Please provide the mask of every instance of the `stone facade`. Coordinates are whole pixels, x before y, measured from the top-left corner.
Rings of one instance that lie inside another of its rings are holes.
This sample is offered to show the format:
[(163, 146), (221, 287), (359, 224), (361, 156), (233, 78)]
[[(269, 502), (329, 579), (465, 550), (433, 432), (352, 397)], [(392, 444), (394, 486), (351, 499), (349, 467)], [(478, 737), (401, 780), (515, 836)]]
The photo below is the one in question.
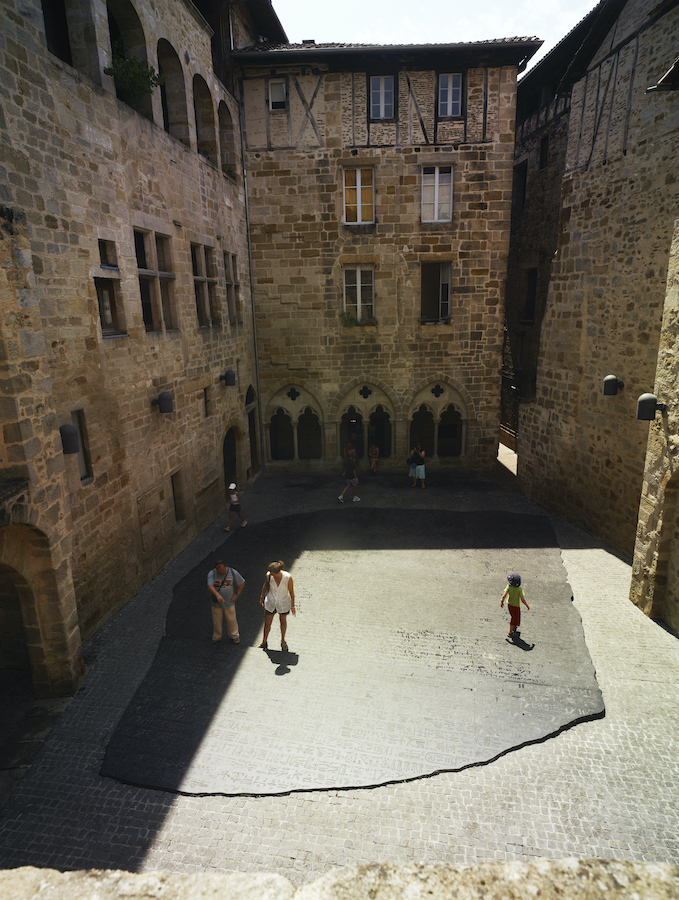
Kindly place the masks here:
[(497, 452), (504, 282), (508, 244), (517, 69), (540, 45), (535, 38), (416, 48), (349, 48), (278, 45), (286, 37), (269, 1), (224, 3), (210, 0), (6, 0), (0, 12), (0, 371), (2, 426), (0, 469), (0, 666), (31, 667), (38, 695), (72, 692), (83, 673), (80, 645), (225, 509), (225, 483), (234, 479), (245, 488), (265, 461), (277, 466), (335, 466), (349, 440), (363, 458), (374, 441), (387, 465), (403, 467), (410, 443), (420, 440), (433, 464), (490, 468)]
[[(80, 641), (87, 638), (225, 509), (225, 477), (246, 484), (258, 470), (257, 374), (255, 369), (238, 103), (212, 72), (211, 30), (192, 3), (174, 0), (151, 4), (112, 0), (107, 3), (7, 1), (0, 12), (0, 242), (2, 437), (0, 478), (9, 491), (0, 538), (0, 665), (29, 655), (38, 694), (63, 693), (76, 687), (81, 672)], [(122, 102), (122, 87), (106, 72), (121, 34), (128, 57), (146, 61), (166, 76), (163, 88)], [(77, 453), (63, 453), (61, 426), (78, 434)], [(164, 391), (171, 397), (171, 413), (154, 403)], [(241, 11), (241, 30), (249, 20)]]
[(634, 555), (631, 591), (631, 600), (651, 617), (664, 621), (675, 634), (679, 634), (679, 509), (677, 503), (679, 480), (678, 459), (679, 441), (679, 220), (676, 221), (670, 258), (654, 393), (659, 402), (666, 404), (667, 410), (650, 425)]
[[(244, 122), (262, 402), (268, 461), (275, 466), (304, 464), (335, 467), (348, 440), (355, 444), (360, 458), (377, 442), (384, 465), (403, 468), (410, 444), (420, 439), (432, 464), (489, 469), (497, 454), (504, 283), (508, 246), (517, 67), (527, 43), (397, 49), (324, 46), (307, 45), (239, 54)], [(452, 215), (423, 212), (423, 177), (442, 180), (452, 172)], [(462, 100), (456, 115), (442, 117), (437, 91), (446, 72), (460, 72)], [(388, 111), (376, 110), (374, 94), (388, 78), (393, 99)], [(430, 277), (446, 296), (445, 304), (428, 302)], [(360, 184), (366, 209), (350, 208)], [(280, 93), (279, 108), (271, 108), (275, 91)]]
[[(679, 198), (676, 171), (676, 152), (679, 115), (675, 91), (649, 90), (674, 63), (679, 22), (678, 7), (653, 0), (629, 0), (588, 50), (588, 59), (576, 58), (573, 65), (576, 74), (571, 92), (567, 150), (562, 188), (559, 236), (541, 332), (535, 401), (521, 404), (518, 477), (526, 493), (628, 555), (634, 546), (648, 425), (636, 420), (636, 399), (654, 383), (672, 231)], [(603, 396), (603, 377), (613, 373), (626, 386), (615, 396)]]

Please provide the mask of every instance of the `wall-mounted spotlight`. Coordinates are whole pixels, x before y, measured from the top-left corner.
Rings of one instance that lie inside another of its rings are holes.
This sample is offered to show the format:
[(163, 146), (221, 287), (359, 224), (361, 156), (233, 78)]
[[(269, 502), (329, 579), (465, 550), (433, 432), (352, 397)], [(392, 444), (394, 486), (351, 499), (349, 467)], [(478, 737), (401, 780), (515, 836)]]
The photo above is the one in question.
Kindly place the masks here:
[(160, 393), (158, 397), (151, 400), (151, 406), (158, 406), (160, 414), (173, 413), (173, 398), (169, 391), (164, 391)]
[(74, 425), (68, 424), (60, 426), (60, 432), (62, 443), (63, 452), (65, 455), (76, 454), (80, 452), (80, 447), (78, 430)]
[(658, 402), (656, 396), (650, 393), (645, 393), (639, 396), (637, 404), (637, 412), (636, 419), (644, 421), (654, 421), (657, 410), (664, 414), (668, 408), (664, 402)]
[(234, 370), (228, 369), (225, 373), (219, 376), (219, 381), (224, 381), (226, 386), (236, 386), (236, 374)]
[(617, 395), (618, 391), (624, 389), (624, 382), (618, 380), (617, 376), (613, 375), (607, 375), (603, 380), (603, 392), (604, 396), (613, 396)]

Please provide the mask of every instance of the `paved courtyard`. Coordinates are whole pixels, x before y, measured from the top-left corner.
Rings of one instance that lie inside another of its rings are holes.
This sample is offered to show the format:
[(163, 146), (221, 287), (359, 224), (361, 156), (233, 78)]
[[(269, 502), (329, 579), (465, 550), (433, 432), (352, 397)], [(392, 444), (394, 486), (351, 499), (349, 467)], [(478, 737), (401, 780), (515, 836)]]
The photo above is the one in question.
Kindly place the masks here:
[[(125, 784), (99, 773), (112, 736), (154, 663), (177, 586), (215, 550), (228, 557), (247, 536), (247, 529), (226, 538), (220, 520), (118, 614), (84, 649), (90, 673), (0, 814), (0, 866), (32, 865), (59, 868), (119, 868), (134, 871), (278, 871), (300, 886), (335, 866), (380, 861), (457, 863), (542, 857), (608, 857), (644, 861), (679, 862), (679, 641), (628, 603), (630, 565), (577, 529), (553, 517), (549, 519), (604, 702), (606, 717), (584, 721), (543, 741), (519, 748), (484, 764), (380, 786), (240, 796), (182, 794)], [(421, 532), (424, 510), (458, 514), (462, 521), (486, 514), (510, 525), (512, 514), (546, 517), (547, 513), (499, 481), (465, 473), (430, 473), (425, 491), (410, 489), (407, 476), (381, 474), (360, 484), (361, 509), (410, 511)], [(270, 525), (291, 514), (354, 513), (336, 502), (341, 480), (321, 473), (262, 476), (243, 499), (249, 527)], [(548, 640), (537, 603), (526, 616), (522, 636)], [(370, 720), (357, 723), (357, 752), (371, 741)], [(309, 649), (302, 611), (289, 630)], [(349, 639), (340, 620), (328, 633), (340, 642)], [(248, 579), (245, 597), (256, 603), (258, 579)], [(503, 635), (506, 623), (495, 608), (491, 620)], [(558, 619), (548, 635), (561, 651)], [(283, 757), (298, 739), (291, 728)], [(196, 587), (196, 611), (207, 601)], [(293, 683), (290, 672), (270, 681)], [(527, 548), (516, 547), (517, 555), (526, 560)], [(177, 704), (178, 733), (184, 708)], [(246, 764), (240, 751), (234, 765)], [(245, 654), (265, 654), (249, 646)], [(497, 591), (488, 601), (497, 608)], [(403, 745), (411, 738), (403, 728)]]

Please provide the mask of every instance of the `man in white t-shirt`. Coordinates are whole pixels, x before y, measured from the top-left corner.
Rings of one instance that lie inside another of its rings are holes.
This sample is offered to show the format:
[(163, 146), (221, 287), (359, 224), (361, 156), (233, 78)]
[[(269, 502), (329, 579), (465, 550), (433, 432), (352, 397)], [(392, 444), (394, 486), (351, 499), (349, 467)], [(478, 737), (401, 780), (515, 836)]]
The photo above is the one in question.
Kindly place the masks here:
[(213, 632), (212, 641), (219, 642), (222, 638), (222, 618), (226, 618), (227, 626), (227, 631), (233, 643), (238, 644), (240, 640), (235, 608), (235, 602), (243, 590), (245, 580), (238, 571), (226, 565), (222, 560), (218, 560), (213, 568), (208, 574), (207, 583), (212, 603)]

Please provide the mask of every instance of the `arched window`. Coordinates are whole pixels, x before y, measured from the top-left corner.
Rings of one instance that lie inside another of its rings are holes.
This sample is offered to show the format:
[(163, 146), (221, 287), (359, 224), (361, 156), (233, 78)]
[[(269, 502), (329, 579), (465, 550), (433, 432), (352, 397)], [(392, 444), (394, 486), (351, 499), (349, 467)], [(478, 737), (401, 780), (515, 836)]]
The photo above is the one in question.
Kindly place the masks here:
[(429, 457), (433, 455), (434, 445), (434, 421), (433, 414), (424, 403), (413, 414), (410, 425), (410, 447), (418, 443)]
[(219, 130), (221, 161), (221, 168), (223, 173), (230, 177), (235, 178), (237, 174), (237, 155), (235, 141), (235, 132), (232, 118), (226, 103), (220, 101), (218, 109)]
[(451, 403), (441, 414), (438, 430), (438, 448), (437, 452), (439, 457), (453, 457), (460, 456), (462, 451), (462, 417), (458, 411)]
[(391, 430), (391, 425), (389, 413), (379, 404), (369, 418), (368, 437), (369, 445), (375, 444), (379, 449), (381, 459), (391, 457), (391, 447), (392, 443)]
[(364, 454), (363, 425), (363, 421), (361, 413), (357, 411), (354, 406), (350, 406), (346, 412), (342, 416), (340, 427), (340, 432), (341, 452), (348, 443), (352, 443), (356, 451), (357, 460), (363, 458)]
[[(150, 75), (156, 76), (155, 70), (148, 66), (146, 42), (141, 22), (130, 0), (108, 0), (107, 8), (112, 57), (112, 68), (117, 97), (149, 120), (153, 121), (152, 102), (153, 80)], [(145, 72), (149, 78), (143, 77)]]
[(161, 39), (158, 43), (158, 59), (159, 73), (164, 77), (164, 81), (160, 88), (163, 113), (163, 124), (166, 131), (186, 145), (190, 146), (188, 115), (184, 74), (177, 53), (168, 41)]
[(292, 460), (294, 457), (294, 444), (292, 423), (288, 414), (280, 407), (271, 418), (270, 425), (270, 438), (271, 456), (273, 460)]
[(299, 459), (320, 459), (322, 454), (321, 426), (318, 417), (310, 407), (307, 407), (299, 417), (297, 429), (298, 443), (298, 453)]
[(200, 74), (195, 74), (193, 81), (193, 94), (198, 152), (213, 164), (217, 165), (217, 148), (213, 101), (207, 84)]

